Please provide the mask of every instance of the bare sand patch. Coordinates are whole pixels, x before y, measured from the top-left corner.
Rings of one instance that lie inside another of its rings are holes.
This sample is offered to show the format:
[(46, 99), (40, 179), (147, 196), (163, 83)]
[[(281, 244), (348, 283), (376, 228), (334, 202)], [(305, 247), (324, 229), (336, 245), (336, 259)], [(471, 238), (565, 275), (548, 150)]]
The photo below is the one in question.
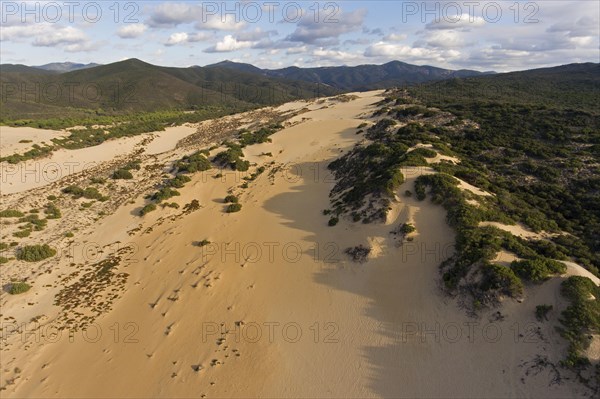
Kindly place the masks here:
[(2, 157), (14, 154), (21, 154), (31, 149), (34, 144), (43, 145), (45, 144), (52, 145), (52, 139), (57, 138), (62, 138), (68, 135), (68, 133), (63, 131), (40, 129), (28, 127), (18, 127), (0, 126), (0, 153)]

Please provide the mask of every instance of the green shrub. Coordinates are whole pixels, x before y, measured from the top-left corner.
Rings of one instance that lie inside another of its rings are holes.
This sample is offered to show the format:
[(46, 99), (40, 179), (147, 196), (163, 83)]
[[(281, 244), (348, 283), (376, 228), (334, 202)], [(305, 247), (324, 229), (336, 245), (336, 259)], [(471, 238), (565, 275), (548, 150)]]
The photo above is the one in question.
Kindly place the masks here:
[(151, 203), (146, 205), (139, 211), (140, 216), (143, 216), (150, 212), (155, 211), (156, 209), (156, 205), (153, 203)]
[(9, 260), (9, 259), (3, 256), (0, 256), (0, 264), (4, 264), (8, 262)]
[(413, 224), (407, 223), (405, 223), (400, 227), (399, 232), (400, 233), (404, 235), (407, 235), (417, 230), (416, 229)]
[(582, 356), (583, 351), (588, 347), (590, 342), (588, 338), (591, 334), (600, 333), (600, 287), (596, 286), (589, 278), (580, 276), (571, 276), (561, 283), (561, 294), (571, 301), (570, 305), (562, 312), (560, 321), (563, 326), (561, 333), (570, 343), (567, 359), (563, 363), (569, 367), (574, 367), (587, 366), (590, 361)]
[(329, 227), (334, 226), (338, 224), (339, 220), (339, 218), (335, 216), (333, 216), (329, 219), (328, 224)]
[(61, 212), (59, 208), (50, 202), (46, 207), (45, 211), (44, 211), (47, 216), (45, 217), (48, 219), (58, 219), (62, 217)]
[(228, 143), (228, 150), (221, 152), (214, 157), (214, 162), (222, 166), (229, 166), (231, 169), (239, 171), (248, 171), (250, 164), (248, 161), (240, 159), (244, 156), (241, 146), (236, 144)]
[(539, 282), (544, 280), (555, 274), (562, 274), (566, 272), (566, 265), (561, 262), (541, 257), (533, 259), (528, 259), (517, 261), (513, 261), (511, 265), (514, 272), (521, 277), (532, 282)]
[(484, 265), (484, 278), (482, 282), (482, 287), (484, 291), (493, 290), (497, 290), (504, 294), (513, 297), (521, 295), (523, 291), (523, 285), (519, 277), (515, 275), (512, 269), (501, 265), (488, 263)]
[(31, 233), (31, 229), (24, 229), (17, 232), (14, 232), (13, 235), (14, 237), (23, 238), (28, 237)]
[(0, 251), (3, 251), (9, 248), (9, 245), (3, 242), (0, 242)]
[(62, 190), (63, 193), (69, 194), (76, 198), (80, 198), (83, 194), (84, 190), (80, 187), (78, 186), (72, 185), (67, 187)]
[(41, 245), (23, 246), (17, 253), (17, 259), (22, 260), (29, 262), (37, 262), (52, 257), (56, 255), (56, 250), (45, 244)]
[(154, 193), (151, 197), (152, 200), (157, 202), (159, 203), (174, 196), (179, 196), (180, 194), (179, 192), (169, 187), (162, 187), (158, 192)]
[(125, 169), (118, 169), (113, 172), (112, 179), (122, 179), (126, 180), (133, 179), (133, 175), (132, 174), (129, 170)]
[(229, 205), (228, 205), (226, 209), (226, 212), (229, 213), (233, 213), (241, 211), (242, 205), (238, 203), (233, 203)]
[(17, 210), (9, 209), (1, 211), (0, 212), (0, 218), (8, 218), (19, 217), (23, 217), (24, 215), (23, 213)]
[(198, 200), (195, 199), (190, 202), (190, 203), (185, 205), (184, 208), (184, 209), (187, 213), (195, 211), (200, 209), (200, 204)]
[(91, 183), (94, 184), (103, 184), (107, 181), (106, 180), (105, 178), (97, 177), (92, 177), (91, 179)]
[(189, 156), (185, 156), (179, 161), (175, 163), (175, 168), (176, 166), (178, 172), (183, 173), (194, 173), (208, 170), (212, 167), (209, 160), (205, 157), (206, 151), (199, 151)]
[(73, 233), (69, 231), (70, 232), (65, 233), (65, 237), (70, 238), (74, 237), (74, 233)]
[(15, 282), (11, 283), (10, 288), (8, 292), (12, 295), (16, 295), (27, 292), (31, 287), (30, 285), (24, 282)]
[(166, 184), (171, 187), (178, 188), (182, 188), (187, 183), (191, 181), (191, 178), (185, 175), (180, 174), (175, 177), (175, 178), (168, 180)]
[(410, 153), (426, 158), (434, 158), (437, 156), (437, 152), (431, 149), (422, 147), (420, 147), (415, 149)]
[(50, 195), (46, 198), (50, 201), (53, 201), (57, 199), (58, 198), (54, 195)]
[(225, 197), (224, 200), (225, 203), (238, 203), (239, 201), (237, 196), (233, 195), (229, 195)]
[(212, 242), (206, 239), (204, 239), (196, 243), (196, 246), (202, 247), (210, 244)]

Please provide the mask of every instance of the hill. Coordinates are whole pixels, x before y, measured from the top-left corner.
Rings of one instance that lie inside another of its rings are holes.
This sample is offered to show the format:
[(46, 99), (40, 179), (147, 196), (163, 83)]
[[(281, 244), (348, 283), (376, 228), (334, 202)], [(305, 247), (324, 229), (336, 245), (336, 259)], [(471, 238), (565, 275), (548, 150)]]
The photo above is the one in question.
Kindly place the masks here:
[(484, 73), (470, 70), (461, 70), (457, 71), (429, 66), (418, 66), (398, 61), (394, 61), (381, 65), (363, 65), (351, 67), (345, 66), (309, 68), (290, 67), (274, 70), (260, 69), (249, 64), (226, 61), (207, 66), (209, 68), (215, 67), (232, 69), (254, 73), (259, 75), (296, 80), (327, 85), (346, 91), (359, 91), (409, 85), (452, 78), (461, 78), (480, 75)]
[[(37, 73), (30, 67), (12, 67), (2, 71), (0, 78), (4, 92), (2, 117), (5, 121), (25, 118), (40, 119), (70, 116), (80, 117), (92, 114), (107, 115), (165, 110), (191, 110), (215, 107), (228, 109), (232, 112), (263, 105), (276, 104), (296, 99), (335, 94), (336, 90), (310, 83), (267, 77), (262, 77), (226, 68), (173, 68), (157, 66), (135, 59), (58, 74), (51, 74), (46, 71)], [(21, 93), (23, 87), (37, 89)]]
[(42, 74), (50, 74), (54, 73), (53, 71), (40, 69), (35, 67), (32, 67), (20, 64), (0, 64), (0, 73), (19, 73)]
[(50, 63), (39, 66), (35, 66), (34, 68), (62, 73), (67, 72), (83, 69), (92, 68), (100, 65), (101, 64), (92, 63), (84, 64), (80, 63), (66, 62), (56, 62), (54, 63)]

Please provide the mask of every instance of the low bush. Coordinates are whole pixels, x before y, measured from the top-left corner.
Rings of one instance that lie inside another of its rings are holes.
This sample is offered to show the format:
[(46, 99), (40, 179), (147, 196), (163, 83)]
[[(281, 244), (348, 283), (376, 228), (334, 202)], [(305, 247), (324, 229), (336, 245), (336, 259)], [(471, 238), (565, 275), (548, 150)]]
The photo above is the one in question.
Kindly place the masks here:
[(52, 257), (56, 255), (56, 250), (45, 244), (42, 245), (37, 245), (25, 246), (17, 251), (17, 259), (26, 261), (27, 262), (37, 262)]
[(17, 210), (9, 209), (1, 211), (0, 212), (0, 218), (8, 218), (19, 217), (23, 217), (24, 215), (23, 213)]
[(129, 170), (125, 169), (118, 169), (113, 172), (112, 179), (116, 180), (121, 179), (126, 180), (133, 179), (133, 175), (132, 174)]
[(165, 200), (175, 196), (179, 196), (180, 194), (179, 192), (169, 187), (164, 187), (159, 190), (159, 191), (155, 193), (151, 196), (151, 200), (155, 201), (159, 203)]
[(227, 206), (226, 211), (228, 213), (233, 213), (241, 211), (242, 205), (238, 203), (233, 203)]
[(24, 282), (12, 282), (14, 283), (11, 283), (8, 293), (12, 295), (16, 295), (24, 293), (30, 290), (31, 286), (28, 284)]
[(238, 197), (234, 195), (229, 195), (225, 197), (224, 200), (225, 203), (238, 203), (239, 201)]
[(371, 249), (372, 248), (361, 245), (359, 245), (354, 247), (350, 247), (345, 250), (345, 253), (349, 255), (354, 262), (363, 263), (367, 261), (367, 258), (371, 251)]
[(514, 272), (521, 277), (532, 282), (539, 282), (545, 280), (554, 274), (562, 274), (566, 272), (566, 265), (561, 262), (541, 257), (538, 258), (513, 261), (511, 265)]
[(143, 216), (150, 212), (155, 211), (156, 209), (156, 205), (153, 203), (151, 203), (146, 205), (139, 211), (140, 216)]

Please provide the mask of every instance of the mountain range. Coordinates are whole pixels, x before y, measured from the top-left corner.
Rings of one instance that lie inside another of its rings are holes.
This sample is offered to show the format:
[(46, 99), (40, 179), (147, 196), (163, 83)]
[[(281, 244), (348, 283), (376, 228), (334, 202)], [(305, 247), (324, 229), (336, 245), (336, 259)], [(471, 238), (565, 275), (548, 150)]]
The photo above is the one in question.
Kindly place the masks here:
[(208, 65), (207, 68), (222, 67), (265, 76), (297, 80), (328, 85), (346, 91), (359, 91), (386, 88), (447, 79), (452, 78), (462, 78), (495, 73), (493, 72), (480, 72), (472, 70), (452, 70), (428, 66), (419, 66), (397, 61), (392, 61), (382, 65), (361, 65), (352, 67), (346, 66), (308, 68), (290, 67), (271, 70), (258, 68), (250, 64), (238, 63), (227, 60), (216, 64)]
[[(370, 65), (306, 68), (290, 67), (279, 69), (262, 69), (249, 64), (226, 61), (202, 67), (198, 66), (183, 68), (156, 66), (134, 58), (106, 65), (65, 63), (52, 63), (36, 67), (22, 65), (2, 64), (0, 70), (2, 112), (0, 118), (4, 120), (64, 118), (66, 114), (71, 117), (153, 111), (205, 109), (215, 107), (228, 112), (236, 112), (260, 106), (278, 104), (293, 100), (333, 95), (345, 92), (418, 85), (423, 83), (444, 82), (450, 91), (460, 84), (463, 94), (473, 78), (491, 79), (490, 84), (497, 82), (500, 87), (511, 84), (513, 76), (526, 73), (533, 77), (550, 74), (560, 75), (574, 71), (584, 77), (597, 72), (597, 64), (579, 64), (514, 73), (499, 74), (469, 70), (451, 70), (429, 66), (420, 66), (394, 61), (381, 65)], [(524, 93), (528, 90), (520, 77), (519, 82)]]

